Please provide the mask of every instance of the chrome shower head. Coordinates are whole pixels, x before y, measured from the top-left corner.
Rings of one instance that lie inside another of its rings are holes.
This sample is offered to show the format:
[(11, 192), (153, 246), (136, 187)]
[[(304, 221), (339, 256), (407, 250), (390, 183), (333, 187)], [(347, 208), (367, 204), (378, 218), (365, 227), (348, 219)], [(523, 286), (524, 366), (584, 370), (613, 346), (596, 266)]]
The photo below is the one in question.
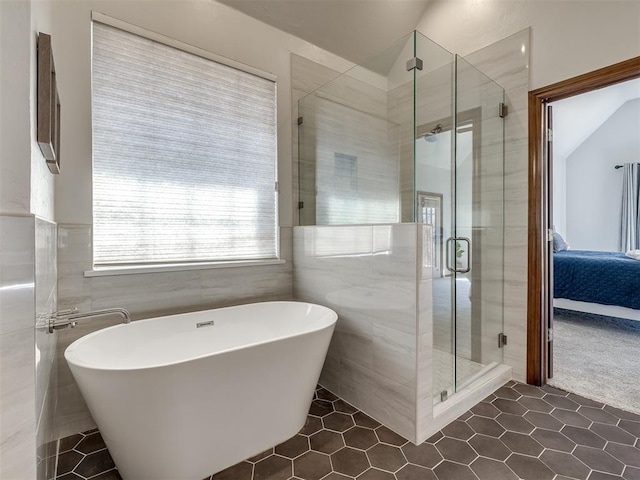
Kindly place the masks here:
[(426, 141), (432, 143), (437, 141), (437, 137), (436, 136), (437, 134), (442, 132), (443, 128), (443, 125), (439, 123), (433, 129), (426, 133), (424, 137)]

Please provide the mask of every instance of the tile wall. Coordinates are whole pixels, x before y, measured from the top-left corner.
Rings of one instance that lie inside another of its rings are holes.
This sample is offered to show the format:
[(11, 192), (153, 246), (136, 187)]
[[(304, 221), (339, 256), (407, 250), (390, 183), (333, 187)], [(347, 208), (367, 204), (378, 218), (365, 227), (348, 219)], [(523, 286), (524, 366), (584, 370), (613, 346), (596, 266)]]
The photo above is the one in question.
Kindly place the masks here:
[[(292, 298), (292, 227), (280, 227), (281, 254), (284, 264), (170, 272), (94, 277), (85, 277), (84, 272), (92, 269), (92, 229), (90, 225), (72, 225), (60, 224), (58, 228), (58, 300), (60, 309), (76, 307), (82, 312), (113, 307), (120, 307), (129, 310), (133, 320), (258, 301), (287, 300)], [(78, 338), (97, 329), (120, 322), (122, 317), (105, 317), (82, 322), (75, 329), (59, 330), (57, 353), (58, 396), (59, 400), (55, 421), (56, 437), (60, 438), (93, 428), (95, 424), (64, 359), (64, 351), (68, 345)]]
[(54, 417), (57, 404), (57, 379), (56, 358), (57, 332), (50, 334), (48, 330), (48, 321), (52, 313), (57, 310), (57, 224), (35, 217), (35, 320), (36, 414), (37, 423), (36, 432), (37, 449), (36, 454), (38, 480), (47, 480), (55, 476), (56, 445), (54, 426)]
[[(298, 119), (301, 113), (298, 108), (298, 101), (310, 93), (339, 76), (339, 72), (295, 54), (290, 54), (291, 68), (291, 95), (292, 113), (291, 117), (292, 141), (292, 170), (293, 192), (293, 225), (315, 225), (315, 196), (304, 197), (304, 193), (300, 192), (299, 174), (298, 129)], [(306, 201), (308, 209), (298, 209), (298, 201)]]
[(294, 228), (294, 298), (326, 305), (335, 310), (339, 316), (320, 381), (321, 384), (407, 438), (415, 439), (416, 419), (415, 399), (416, 393), (416, 261), (417, 239), (415, 224), (367, 226), (314, 226)]
[(399, 196), (398, 192), (399, 172), (399, 126), (387, 118), (387, 92), (379, 84), (382, 77), (372, 73), (372, 84), (360, 79), (361, 70), (350, 71), (316, 90), (317, 84), (307, 73), (315, 68), (323, 78), (332, 78), (331, 70), (292, 54), (292, 83), (296, 88), (293, 93), (292, 117), (303, 121), (294, 132), (294, 150), (300, 156), (294, 159), (297, 191), (304, 207), (298, 210), (302, 225), (393, 223), (399, 222)]
[(0, 215), (0, 340), (0, 409), (2, 416), (0, 423), (0, 478), (34, 478), (45, 480), (54, 477), (55, 457), (55, 446), (53, 434), (53, 415), (56, 403), (54, 357), (56, 341), (56, 335), (47, 333), (46, 320), (56, 306), (56, 225), (31, 215), (23, 216)]
[(504, 148), (505, 152), (504, 171), (505, 205), (504, 215), (505, 221), (504, 246), (504, 312), (505, 332), (510, 340), (504, 350), (504, 362), (513, 367), (514, 380), (526, 381), (527, 280), (528, 212), (528, 104), (529, 78), (530, 29), (528, 28), (469, 55), (465, 59), (504, 88), (506, 103), (510, 111), (505, 119)]
[(36, 478), (36, 405), (34, 329), (35, 307), (35, 229), (34, 218), (30, 216), (8, 216), (2, 215), (0, 220), (0, 301), (0, 410), (3, 416), (0, 425), (0, 478)]
[[(477, 121), (474, 127), (478, 144), (474, 145), (474, 167), (467, 180), (473, 182), (473, 198), (469, 200), (469, 208), (459, 201), (471, 193), (470, 184), (461, 179), (458, 183), (458, 214), (457, 235), (471, 238), (473, 245), (472, 272), (469, 276), (472, 284), (472, 307), (463, 321), (471, 327), (464, 332), (458, 331), (458, 343), (468, 345), (472, 360), (485, 364), (502, 361), (502, 351), (496, 348), (498, 334), (503, 331), (502, 293), (503, 263), (503, 225), (504, 221), (503, 202), (503, 122), (498, 115), (498, 103), (503, 101), (500, 87), (461, 59), (457, 66), (457, 95), (455, 107), (462, 117), (477, 109)], [(402, 219), (407, 222), (414, 221), (414, 189), (443, 194), (445, 237), (450, 235), (447, 225), (451, 221), (448, 205), (452, 202), (449, 184), (452, 170), (447, 163), (445, 169), (433, 159), (419, 157), (414, 161), (414, 132), (411, 114), (414, 108), (414, 94), (413, 83), (398, 86), (389, 92), (389, 117), (401, 125), (402, 132), (400, 145), (402, 204)], [(417, 131), (422, 132), (438, 124), (443, 124), (446, 131), (451, 128), (454, 104), (453, 99), (453, 55), (448, 63), (431, 71), (424, 69), (416, 77), (415, 100)], [(450, 334), (446, 334), (447, 342), (437, 342), (440, 349), (448, 349)], [(465, 166), (460, 163), (466, 159), (457, 160), (464, 177)], [(449, 310), (444, 315), (443, 322), (448, 324)]]
[[(301, 110), (306, 118), (300, 130), (304, 148), (300, 150), (301, 178), (308, 183), (306, 171), (323, 172), (307, 161), (322, 163), (323, 157), (343, 144), (350, 150), (362, 146), (358, 151), (365, 154), (359, 161), (358, 169), (366, 160), (381, 170), (393, 168), (384, 175), (391, 180), (393, 191), (393, 218), (385, 218), (389, 225), (294, 227), (294, 296), (298, 299), (323, 304), (338, 311), (339, 317), (321, 379), (322, 384), (408, 438), (416, 437), (416, 311), (418, 304), (416, 285), (417, 232), (415, 224), (398, 224), (401, 209), (398, 188), (400, 180), (400, 124), (381, 119), (389, 118), (386, 90), (349, 76), (358, 74), (351, 72), (303, 100)], [(300, 114), (296, 107), (299, 99), (337, 76), (337, 72), (292, 54), (293, 119)], [(301, 224), (332, 223), (316, 206), (316, 185), (312, 180), (311, 187), (300, 185), (300, 198), (307, 208), (300, 211)], [(340, 223), (383, 223), (385, 219), (354, 214), (351, 220), (343, 218)], [(366, 155), (365, 140), (377, 149), (376, 155)], [(298, 127), (294, 125), (294, 152), (298, 151)], [(294, 157), (294, 172), (298, 170), (298, 159)], [(320, 128), (318, 119), (326, 121), (324, 128)], [(424, 328), (430, 339), (431, 325)], [(423, 354), (419, 359), (423, 364), (428, 358)], [(366, 182), (365, 188), (372, 187), (374, 182)]]
[[(304, 139), (301, 143), (299, 170), (300, 174), (301, 198), (306, 207), (299, 211), (305, 214), (314, 213), (316, 224), (346, 224), (395, 223), (399, 220), (398, 169), (398, 126), (383, 117), (352, 107), (351, 102), (345, 105), (327, 96), (324, 88), (321, 93), (311, 94), (299, 103), (299, 113), (305, 121), (298, 129)], [(378, 98), (371, 98), (371, 103), (376, 106), (386, 103), (384, 91), (373, 90)], [(348, 87), (355, 91), (358, 85)]]
[[(408, 438), (421, 437), (420, 429), (433, 415), (431, 383), (429, 377), (432, 362), (433, 322), (432, 278), (425, 274), (416, 279), (416, 259), (427, 232), (416, 232), (416, 225), (362, 226), (294, 228), (294, 295), (298, 298), (323, 304), (336, 309), (340, 316), (321, 381), (344, 398)], [(490, 46), (468, 57), (470, 63), (504, 87), (509, 113), (504, 125), (504, 137), (499, 130), (488, 132), (488, 140), (482, 144), (484, 165), (481, 202), (488, 206), (482, 214), (488, 218), (480, 240), (481, 284), (487, 286), (481, 296), (483, 317), (480, 345), (484, 363), (503, 361), (514, 368), (514, 377), (523, 381), (526, 367), (526, 251), (526, 214), (526, 134), (526, 92), (528, 88), (528, 31), (521, 33)], [(401, 84), (389, 92), (385, 118), (396, 119), (401, 128), (399, 149), (400, 159), (401, 218), (407, 222), (413, 219), (413, 140), (412, 129), (402, 129), (409, 111), (413, 111), (413, 89)], [(451, 116), (451, 66), (446, 65), (418, 78), (418, 124)], [(411, 238), (412, 244), (403, 243), (406, 264), (402, 267), (395, 244), (385, 259), (391, 263), (398, 261), (395, 276), (376, 277), (374, 265), (379, 261), (375, 240), (383, 228), (388, 228), (394, 241)], [(292, 58), (292, 83), (302, 92), (317, 88), (321, 81), (311, 82), (313, 70), (319, 72), (318, 78), (329, 78), (336, 73), (304, 59)], [(487, 101), (482, 73), (461, 79), (463, 91), (461, 110)], [(501, 330), (509, 335), (509, 345), (504, 351), (494, 348)], [(483, 110), (483, 125), (488, 126), (497, 113), (488, 108)], [(396, 365), (392, 376), (373, 358), (385, 358), (386, 366)], [(400, 301), (409, 311), (388, 309)], [(353, 309), (354, 297), (367, 299)], [(370, 240), (370, 249), (354, 247), (360, 241), (366, 246)], [(394, 294), (393, 284), (399, 285), (403, 293)], [(506, 230), (503, 249), (502, 222)], [(502, 276), (506, 274), (506, 285), (502, 288)], [(504, 162), (498, 153), (504, 148)]]

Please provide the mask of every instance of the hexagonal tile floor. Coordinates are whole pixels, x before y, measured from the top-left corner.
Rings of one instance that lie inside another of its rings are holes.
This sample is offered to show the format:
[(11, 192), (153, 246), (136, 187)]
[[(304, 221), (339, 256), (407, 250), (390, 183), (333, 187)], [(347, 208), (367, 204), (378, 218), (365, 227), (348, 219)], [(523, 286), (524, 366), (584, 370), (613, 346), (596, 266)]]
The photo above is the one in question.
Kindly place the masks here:
[[(317, 389), (306, 424), (295, 437), (277, 446), (212, 476), (206, 480), (465, 480), (608, 480), (613, 479), (640, 480), (640, 417), (549, 386), (539, 388), (515, 382), (509, 382), (421, 445), (416, 446), (321, 387)], [(57, 479), (117, 480), (121, 478), (97, 430), (61, 439)]]

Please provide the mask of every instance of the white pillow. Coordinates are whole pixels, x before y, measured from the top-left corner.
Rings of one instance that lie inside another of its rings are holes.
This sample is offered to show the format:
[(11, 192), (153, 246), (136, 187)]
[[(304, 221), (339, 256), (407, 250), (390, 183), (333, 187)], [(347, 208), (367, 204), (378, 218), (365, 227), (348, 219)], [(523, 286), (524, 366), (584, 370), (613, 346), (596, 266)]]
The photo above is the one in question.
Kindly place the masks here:
[(640, 260), (640, 250), (638, 249), (634, 250), (630, 250), (626, 252), (626, 256), (638, 260)]

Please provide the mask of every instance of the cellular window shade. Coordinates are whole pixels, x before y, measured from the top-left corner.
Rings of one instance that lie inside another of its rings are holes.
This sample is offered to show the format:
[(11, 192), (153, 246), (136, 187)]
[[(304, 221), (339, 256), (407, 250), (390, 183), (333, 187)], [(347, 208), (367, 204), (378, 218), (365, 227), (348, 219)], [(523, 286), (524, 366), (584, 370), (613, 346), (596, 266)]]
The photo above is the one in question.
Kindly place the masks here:
[(93, 23), (92, 89), (94, 265), (106, 265), (271, 259), (277, 257), (276, 212), (276, 143), (275, 82), (98, 22)]

